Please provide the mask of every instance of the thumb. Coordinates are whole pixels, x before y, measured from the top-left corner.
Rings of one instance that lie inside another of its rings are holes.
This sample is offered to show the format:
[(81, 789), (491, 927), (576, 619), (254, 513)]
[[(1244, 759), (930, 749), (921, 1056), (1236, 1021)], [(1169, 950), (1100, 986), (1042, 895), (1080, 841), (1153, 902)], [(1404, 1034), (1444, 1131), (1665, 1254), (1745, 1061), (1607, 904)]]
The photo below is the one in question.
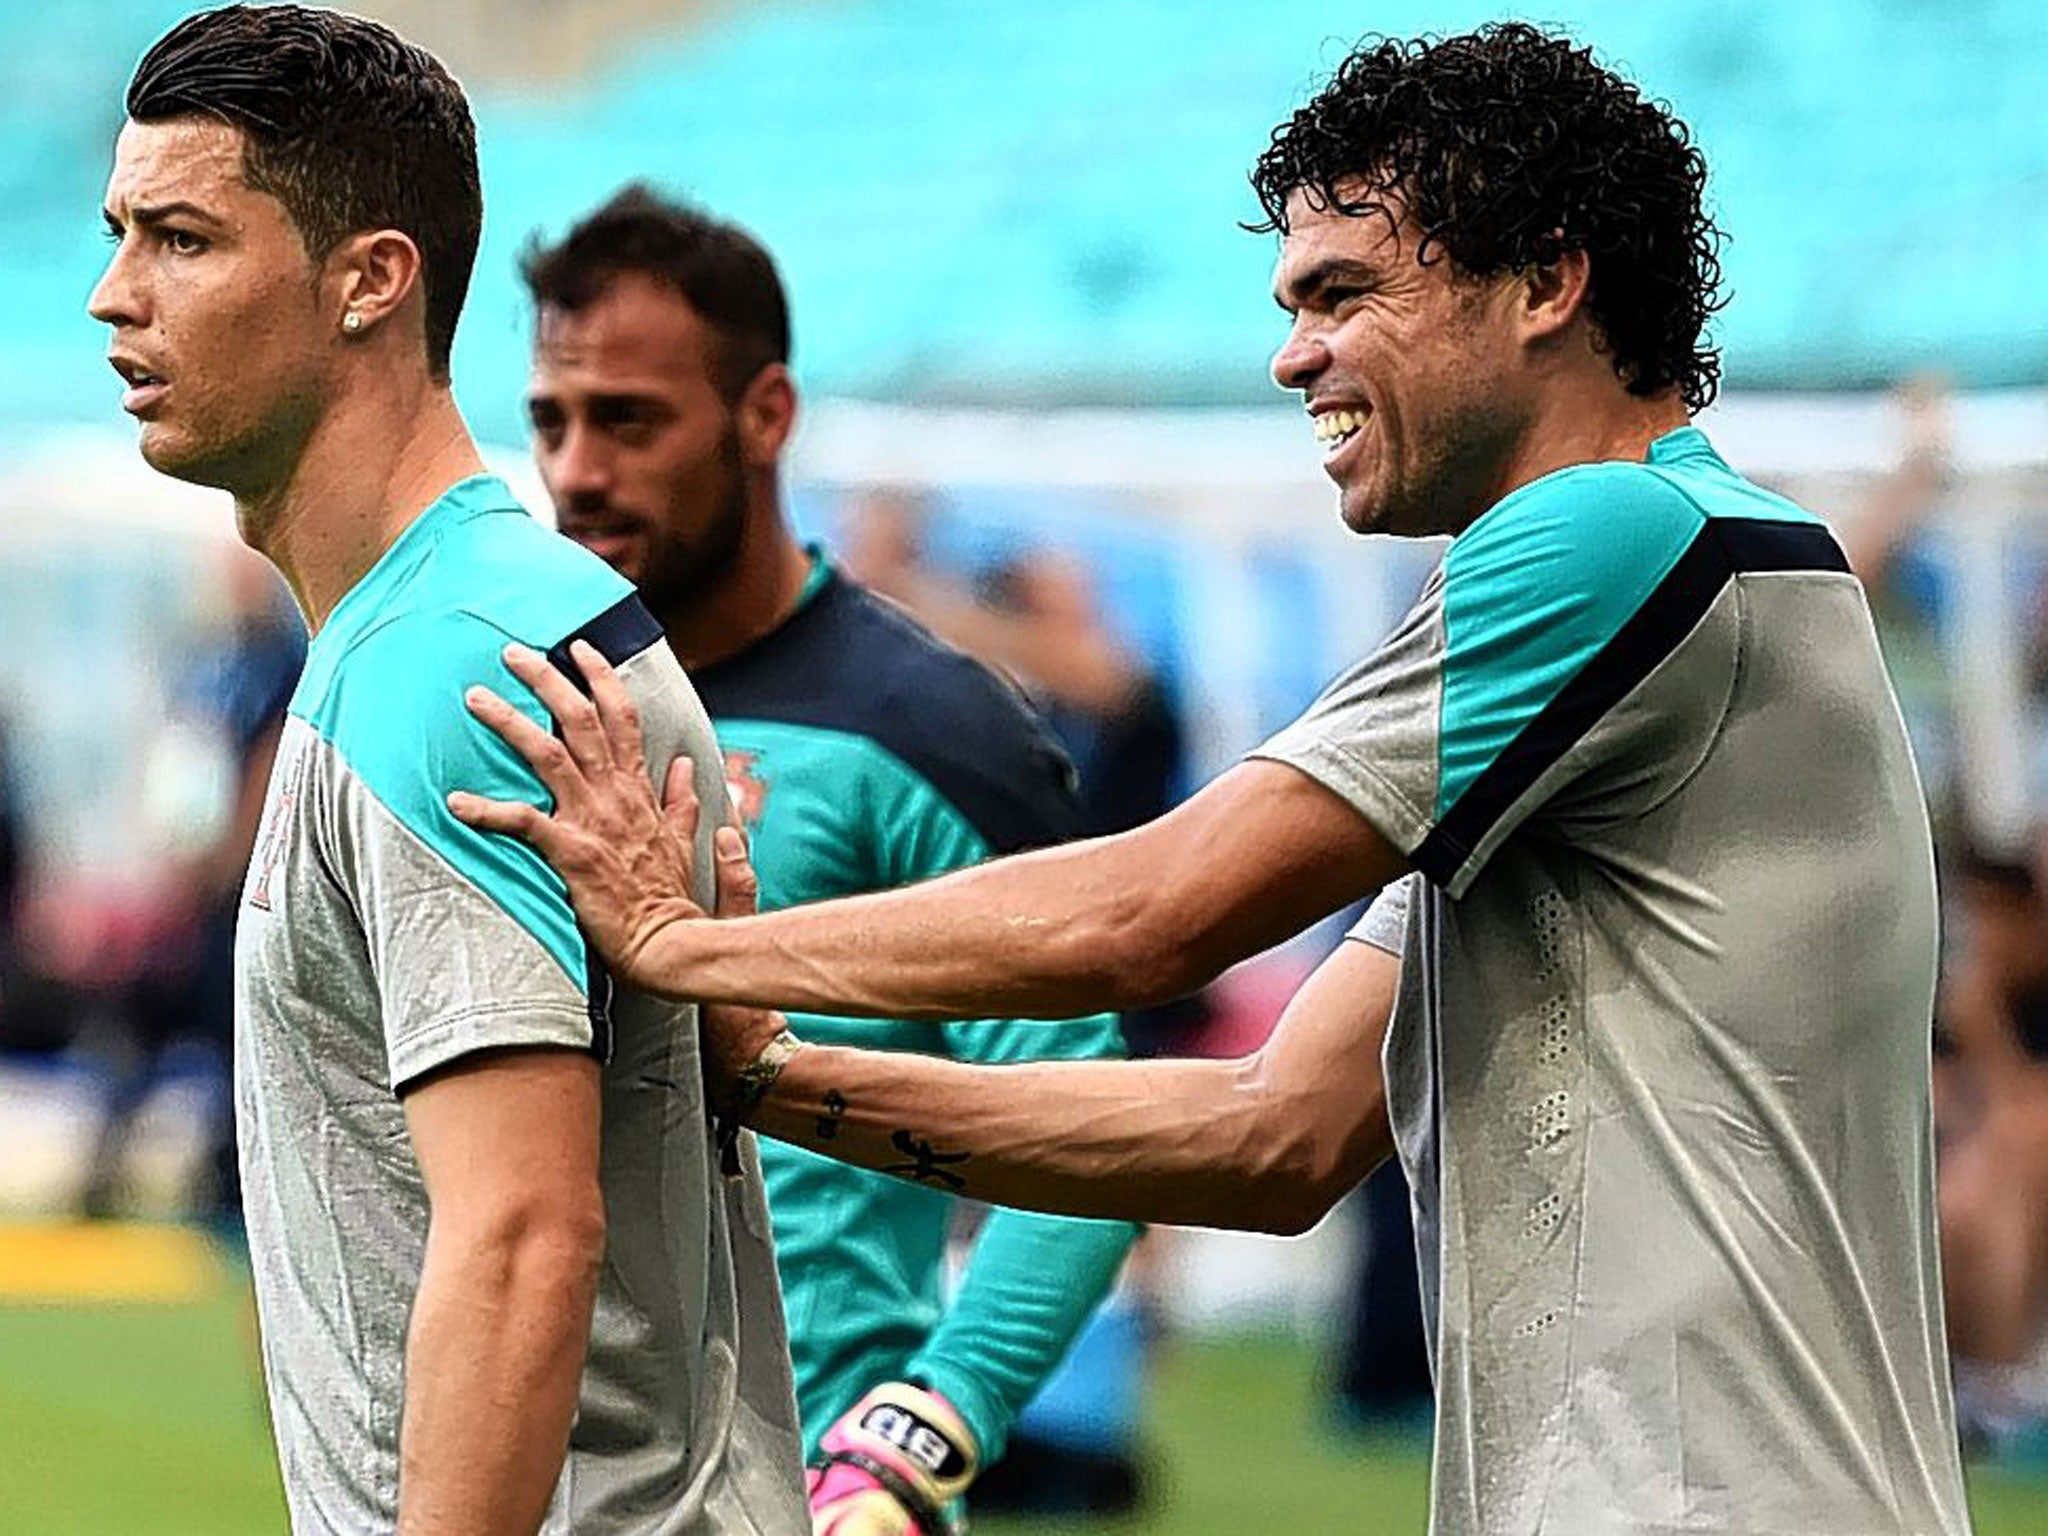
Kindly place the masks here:
[(738, 827), (728, 824), (718, 828), (713, 836), (716, 861), (716, 890), (715, 915), (719, 917), (745, 916), (755, 913), (758, 899), (758, 879), (748, 857), (745, 837)]

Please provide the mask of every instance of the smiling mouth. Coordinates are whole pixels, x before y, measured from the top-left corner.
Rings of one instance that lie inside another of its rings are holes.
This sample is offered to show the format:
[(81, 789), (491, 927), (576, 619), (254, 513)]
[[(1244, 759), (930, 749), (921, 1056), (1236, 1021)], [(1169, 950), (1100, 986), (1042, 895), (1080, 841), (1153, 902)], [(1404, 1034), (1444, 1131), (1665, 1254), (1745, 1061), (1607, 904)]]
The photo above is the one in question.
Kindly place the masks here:
[(1316, 440), (1322, 447), (1326, 457), (1332, 456), (1363, 427), (1367, 413), (1345, 409), (1337, 409), (1312, 417), (1312, 427)]

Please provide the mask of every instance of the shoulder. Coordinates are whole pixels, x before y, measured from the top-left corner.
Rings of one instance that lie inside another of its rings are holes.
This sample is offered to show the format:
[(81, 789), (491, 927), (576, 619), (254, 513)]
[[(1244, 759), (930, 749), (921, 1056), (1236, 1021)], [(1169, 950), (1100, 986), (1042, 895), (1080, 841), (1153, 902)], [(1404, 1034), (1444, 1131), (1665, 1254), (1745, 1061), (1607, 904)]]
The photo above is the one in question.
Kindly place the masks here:
[(449, 531), (437, 547), (417, 588), (418, 614), (459, 613), (537, 649), (546, 650), (633, 594), (632, 584), (597, 557), (514, 507), (470, 518)]
[(1444, 559), (1442, 599), (1448, 637), (1455, 649), (1463, 636), (1494, 632), (1506, 627), (1581, 639), (1611, 633), (1636, 610), (1680, 562), (1709, 519), (1684, 485), (1659, 466), (1625, 462), (1578, 465), (1550, 474), (1503, 499), (1454, 540)]
[(501, 654), (508, 634), (480, 618), (457, 609), (417, 609), (391, 617), (362, 633), (336, 662), (313, 697), (302, 696), (296, 709), (353, 775), (402, 820), (410, 824), (435, 817), (440, 796), (452, 788), (480, 788), (486, 781), (509, 787), (504, 773), (484, 771), (500, 754), (498, 738), (468, 712), (463, 698), (468, 687), (481, 684), (509, 699), (541, 723), (547, 720), (536, 699), (505, 668)]
[(463, 695), (474, 685), (490, 688), (546, 728), (551, 722), (539, 699), (504, 666), (503, 649), (510, 640), (546, 652), (631, 600), (631, 588), (604, 567), (588, 570), (580, 551), (536, 525), (521, 533), (522, 519), (493, 519), (506, 527), (441, 548), (397, 597), (351, 636), (334, 636), (335, 651), (313, 670), (293, 708), (394, 811), (419, 812), (453, 787), (529, 793), (528, 775), (502, 741), (468, 712)]
[(1578, 571), (1591, 578), (1622, 574), (1649, 561), (1674, 558), (1700, 531), (1706, 516), (1690, 493), (1662, 468), (1645, 464), (1606, 462), (1575, 466), (1549, 474), (1504, 498), (1452, 542), (1444, 563), (1447, 581), (1494, 571), (1503, 561), (1534, 562), (1538, 570)]
[(940, 640), (904, 609), (842, 578), (836, 578), (780, 644), (766, 648), (743, 668), (705, 682), (705, 699), (715, 718), (743, 716), (856, 737), (881, 750), (960, 814), (997, 853), (1069, 838), (1079, 829), (1072, 769), (1055, 738), (1019, 689), (987, 666)]

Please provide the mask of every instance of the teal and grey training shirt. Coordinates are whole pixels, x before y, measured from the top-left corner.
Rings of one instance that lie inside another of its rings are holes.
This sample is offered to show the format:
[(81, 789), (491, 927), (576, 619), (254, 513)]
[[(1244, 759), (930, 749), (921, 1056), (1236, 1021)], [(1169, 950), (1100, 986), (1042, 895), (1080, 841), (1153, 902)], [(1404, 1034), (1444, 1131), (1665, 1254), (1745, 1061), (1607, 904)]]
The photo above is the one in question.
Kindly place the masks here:
[[(693, 674), (716, 731), (750, 836), (764, 910), (890, 887), (1075, 834), (1078, 821), (1067, 760), (1012, 688), (932, 636), (900, 609), (841, 578), (819, 557), (795, 613), (773, 632), (734, 657)], [(983, 1226), (958, 1296), (941, 1305), (941, 1264), (953, 1204), (942, 1162), (917, 1187), (773, 1141), (761, 1145), (788, 1313), (798, 1399), (808, 1448), (873, 1385), (893, 1379), (920, 1378), (955, 1402), (980, 1443), (986, 1463), (1000, 1456), (1012, 1421), (1055, 1367), (1116, 1274), (1135, 1228), (997, 1209)], [(1111, 1016), (1059, 1023), (993, 1020), (945, 1025), (794, 1015), (792, 1025), (806, 1039), (988, 1062), (1122, 1055), (1121, 1033)]]
[(1347, 799), (1421, 871), (1388, 891), (1355, 933), (1403, 956), (1385, 1074), (1397, 1139), (1412, 1185), (1439, 1404), (1433, 1495), (1435, 1536), (1963, 1535), (1967, 1530), (1942, 1324), (1929, 1109), (1929, 1025), (1936, 966), (1936, 896), (1922, 794), (1861, 590), (1817, 519), (1736, 476), (1695, 428), (1656, 440), (1645, 463), (1602, 462), (1560, 470), (1508, 496), (1457, 537), (1406, 622), (1259, 754), (1296, 766)]
[(314, 637), (283, 735), (237, 927), (236, 1102), (246, 1209), (273, 1423), (294, 1531), (304, 1536), (364, 1536), (396, 1525), (405, 1338), (421, 1271), (429, 1212), (400, 1097), (407, 1085), (478, 1050), (540, 1046), (593, 1052), (604, 1061), (602, 1176), (608, 1244), (569, 1453), (543, 1532), (556, 1536), (798, 1536), (809, 1531), (778, 1291), (758, 1167), (721, 1179), (709, 1143), (693, 1010), (612, 988), (580, 935), (560, 881), (524, 843), (464, 828), (444, 807), (452, 788), (528, 802), (546, 799), (527, 765), (462, 707), (465, 686), (483, 682), (544, 723), (545, 711), (499, 659), (511, 639), (560, 657), (582, 635), (615, 663), (640, 706), (652, 762), (691, 755), (708, 804), (724, 804), (709, 722), (656, 627), (627, 584), (595, 558), (535, 523), (495, 478), (460, 481), (406, 528)]

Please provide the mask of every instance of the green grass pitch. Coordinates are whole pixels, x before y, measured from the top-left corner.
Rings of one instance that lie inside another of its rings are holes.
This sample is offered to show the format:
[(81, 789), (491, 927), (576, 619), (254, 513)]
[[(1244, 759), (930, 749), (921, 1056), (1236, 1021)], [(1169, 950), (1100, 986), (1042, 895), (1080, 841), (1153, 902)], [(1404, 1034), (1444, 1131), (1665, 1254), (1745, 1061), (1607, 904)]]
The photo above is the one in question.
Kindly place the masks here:
[[(0, 1528), (10, 1536), (101, 1536), (114, 1531), (148, 1531), (154, 1536), (273, 1536), (285, 1528), (263, 1412), (253, 1375), (248, 1304), (239, 1291), (227, 1286), (193, 1305), (0, 1306)], [(1249, 1529), (1327, 1536), (1423, 1532), (1425, 1465), (1420, 1451), (1407, 1445), (1347, 1446), (1327, 1432), (1314, 1389), (1310, 1353), (1292, 1342), (1172, 1344), (1158, 1363), (1148, 1435), (1157, 1499), (1146, 1518), (1114, 1524), (1031, 1525), (988, 1519), (975, 1522), (977, 1536), (1237, 1536)], [(1979, 1479), (1973, 1490), (1979, 1536), (2039, 1536), (2048, 1531), (2048, 1483)]]

